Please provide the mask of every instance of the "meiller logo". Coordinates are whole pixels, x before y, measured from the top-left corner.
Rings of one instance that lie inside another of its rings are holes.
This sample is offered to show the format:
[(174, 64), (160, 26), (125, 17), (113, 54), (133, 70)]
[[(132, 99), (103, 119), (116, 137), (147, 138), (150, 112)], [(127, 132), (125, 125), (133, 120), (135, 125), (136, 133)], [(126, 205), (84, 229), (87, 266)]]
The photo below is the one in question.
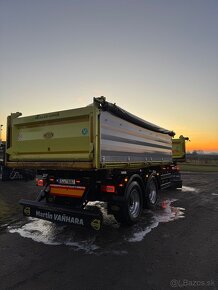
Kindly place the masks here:
[(52, 138), (54, 135), (54, 133), (52, 132), (47, 132), (42, 136), (47, 139), (49, 138)]
[(47, 118), (58, 117), (59, 115), (59, 113), (51, 113), (49, 114), (36, 115), (35, 118), (36, 119), (43, 119)]
[(69, 223), (74, 224), (80, 225), (84, 226), (84, 222), (83, 219), (82, 219), (75, 217), (68, 216), (67, 214), (61, 214), (46, 212), (41, 212), (40, 210), (36, 210), (36, 217), (43, 218), (54, 221)]

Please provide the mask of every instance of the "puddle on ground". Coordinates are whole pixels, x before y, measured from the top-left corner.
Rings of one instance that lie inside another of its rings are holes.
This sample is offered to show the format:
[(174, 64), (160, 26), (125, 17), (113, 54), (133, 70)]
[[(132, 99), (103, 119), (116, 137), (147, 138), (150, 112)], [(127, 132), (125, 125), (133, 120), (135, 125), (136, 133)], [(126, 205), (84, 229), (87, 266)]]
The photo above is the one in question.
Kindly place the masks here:
[(6, 228), (7, 228), (8, 225), (17, 221), (18, 220), (16, 214), (17, 211), (20, 210), (20, 206), (17, 204), (12, 207), (7, 203), (0, 199), (0, 231)]
[(139, 223), (133, 226), (131, 230), (132, 231), (128, 238), (125, 239), (130, 242), (141, 242), (150, 231), (155, 228), (161, 223), (166, 223), (168, 222), (177, 220), (185, 217), (184, 213), (185, 209), (180, 207), (176, 207), (172, 206), (173, 201), (174, 202), (178, 200), (176, 199), (171, 199), (167, 200), (164, 200), (162, 203), (161, 208), (158, 209), (153, 212), (148, 210), (147, 215), (150, 214), (150, 222), (146, 227), (141, 223)]
[(178, 199), (165, 199), (160, 205), (158, 209), (154, 211), (148, 210), (144, 212), (140, 221), (135, 225), (131, 227), (124, 227), (119, 225), (111, 215), (106, 215), (106, 208), (104, 203), (96, 202), (91, 204), (100, 207), (104, 217), (104, 223), (101, 231), (97, 232), (81, 229), (80, 228), (76, 229), (69, 226), (58, 225), (51, 222), (28, 217), (28, 222), (22, 225), (17, 223), (12, 226), (8, 226), (8, 231), (11, 233), (17, 233), (26, 238), (49, 245), (63, 245), (68, 246), (77, 251), (81, 250), (86, 253), (100, 255), (108, 253), (118, 255), (123, 255), (127, 253), (127, 245), (134, 242), (139, 242), (143, 240), (149, 232), (150, 232), (160, 224), (176, 220), (184, 217), (185, 208), (176, 207), (171, 204)]
[(2, 200), (0, 200), (0, 219), (2, 219), (6, 217), (7, 217), (8, 213), (9, 213), (10, 209), (6, 203)]
[(199, 190), (193, 187), (184, 186), (183, 185), (181, 189), (177, 189), (180, 190), (183, 192), (199, 192)]

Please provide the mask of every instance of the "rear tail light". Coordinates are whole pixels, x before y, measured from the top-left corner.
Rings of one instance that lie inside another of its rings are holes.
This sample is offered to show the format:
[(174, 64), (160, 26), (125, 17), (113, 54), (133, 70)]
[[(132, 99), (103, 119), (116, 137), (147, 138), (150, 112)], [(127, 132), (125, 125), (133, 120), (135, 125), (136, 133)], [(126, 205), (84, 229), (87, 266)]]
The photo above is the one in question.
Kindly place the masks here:
[(176, 165), (172, 167), (172, 170), (177, 171), (181, 170), (180, 169), (178, 165)]
[(41, 187), (45, 185), (45, 180), (43, 179), (36, 179), (36, 182), (37, 186), (41, 186)]
[(113, 185), (102, 185), (101, 187), (101, 191), (104, 192), (111, 193), (115, 193), (116, 191), (115, 186)]

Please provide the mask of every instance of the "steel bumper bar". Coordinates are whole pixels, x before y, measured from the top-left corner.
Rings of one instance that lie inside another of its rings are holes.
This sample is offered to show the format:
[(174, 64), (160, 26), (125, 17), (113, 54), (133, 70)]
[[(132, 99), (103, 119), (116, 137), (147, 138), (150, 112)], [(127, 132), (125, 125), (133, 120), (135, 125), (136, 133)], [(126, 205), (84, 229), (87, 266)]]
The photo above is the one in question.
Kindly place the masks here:
[(100, 230), (102, 223), (103, 218), (100, 210), (73, 209), (68, 207), (64, 207), (47, 203), (28, 200), (21, 199), (19, 203), (23, 206), (23, 212), (24, 216), (37, 218), (57, 223), (60, 223), (70, 225), (83, 227), (87, 227), (91, 228), (95, 230)]

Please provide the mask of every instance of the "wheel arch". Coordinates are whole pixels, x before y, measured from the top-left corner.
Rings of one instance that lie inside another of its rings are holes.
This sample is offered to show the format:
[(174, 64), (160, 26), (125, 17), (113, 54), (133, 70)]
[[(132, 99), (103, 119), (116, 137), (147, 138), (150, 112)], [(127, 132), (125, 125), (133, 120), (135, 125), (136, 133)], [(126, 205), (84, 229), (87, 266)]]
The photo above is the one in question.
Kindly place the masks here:
[(128, 225), (132, 225), (138, 221), (142, 213), (144, 201), (143, 200), (143, 181), (140, 175), (136, 174), (132, 174), (134, 175), (131, 175), (125, 187), (124, 192), (124, 198), (122, 202), (120, 204), (120, 209), (118, 213), (114, 212), (114, 216), (116, 220), (120, 223)]
[(154, 172), (153, 172), (146, 178), (145, 185), (145, 190), (147, 186), (147, 185), (150, 181), (153, 177), (155, 181), (158, 189), (158, 191), (161, 187), (160, 179), (159, 175), (158, 175)]
[(143, 194), (145, 190), (145, 185), (142, 178), (139, 174), (133, 174), (129, 179), (127, 184), (126, 187), (125, 193), (127, 189), (130, 184), (134, 181), (136, 181), (139, 185), (141, 189), (142, 193)]
[[(144, 204), (145, 208), (155, 208), (158, 202), (160, 191), (160, 186), (158, 180), (158, 175), (154, 172), (153, 172), (147, 177), (145, 187), (144, 201)], [(155, 204), (151, 204), (150, 201), (149, 193), (150, 187), (150, 183), (151, 185), (152, 180), (154, 180), (156, 188), (156, 200)]]

